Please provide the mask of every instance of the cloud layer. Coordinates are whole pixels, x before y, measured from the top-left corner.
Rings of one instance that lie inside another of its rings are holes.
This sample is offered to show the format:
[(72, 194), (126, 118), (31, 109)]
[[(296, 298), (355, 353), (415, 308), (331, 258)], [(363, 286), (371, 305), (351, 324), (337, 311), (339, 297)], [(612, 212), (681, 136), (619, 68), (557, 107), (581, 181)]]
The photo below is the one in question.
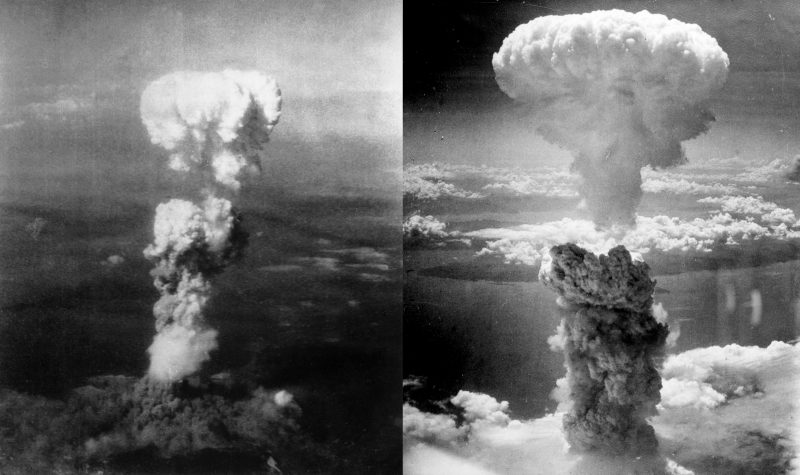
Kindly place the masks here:
[(604, 253), (615, 246), (622, 245), (634, 252), (644, 254), (655, 250), (666, 252), (709, 251), (720, 245), (734, 246), (749, 241), (761, 239), (799, 239), (800, 235), (793, 212), (757, 197), (703, 198), (702, 203), (726, 205), (731, 212), (717, 212), (710, 217), (687, 220), (661, 215), (652, 217), (637, 216), (634, 225), (598, 229), (592, 221), (564, 218), (558, 221), (507, 228), (485, 229), (464, 233), (467, 237), (487, 240), (487, 245), (478, 254), (501, 254), (509, 262), (538, 266), (549, 247), (564, 242), (573, 242), (594, 252)]
[[(645, 473), (694, 474), (708, 473), (722, 469), (729, 473), (780, 473), (800, 469), (800, 434), (788, 414), (797, 414), (800, 382), (800, 345), (775, 342), (766, 348), (736, 346), (701, 348), (670, 356), (665, 362), (662, 377), (662, 403), (658, 408), (659, 413), (652, 420), (663, 456), (625, 462), (617, 460), (570, 453), (561, 429), (563, 414), (559, 412), (530, 420), (515, 419), (507, 405), (485, 394), (463, 391), (451, 401), (456, 411), (435, 413), (421, 411), (408, 402), (404, 408), (404, 472), (413, 475), (442, 473), (456, 469), (460, 473), (493, 474), (629, 473), (637, 468)], [(468, 406), (467, 400), (482, 411), (472, 410), (470, 418), (458, 415)], [(669, 389), (677, 381), (686, 388), (677, 398)], [(709, 397), (710, 390), (719, 395)]]

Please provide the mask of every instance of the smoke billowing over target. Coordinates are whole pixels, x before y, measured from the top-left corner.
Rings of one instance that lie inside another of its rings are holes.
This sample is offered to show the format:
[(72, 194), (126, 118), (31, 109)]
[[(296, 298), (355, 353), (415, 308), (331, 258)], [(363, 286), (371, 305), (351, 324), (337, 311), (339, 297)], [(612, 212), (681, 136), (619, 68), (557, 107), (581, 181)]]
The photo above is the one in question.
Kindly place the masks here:
[(620, 246), (609, 251), (608, 255), (595, 255), (573, 244), (552, 247), (549, 262), (543, 264), (541, 274), (543, 283), (557, 292), (567, 313), (559, 328), (558, 338), (550, 339), (564, 350), (570, 409), (562, 420), (566, 438), (574, 450), (616, 456), (651, 456), (657, 453), (657, 442), (654, 430), (645, 419), (656, 414), (656, 406), (660, 399), (661, 379), (653, 359), (663, 351), (668, 332), (667, 327), (654, 318), (652, 310), (655, 281), (649, 278), (649, 269), (646, 263), (632, 261), (629, 251)]
[(699, 27), (645, 11), (634, 13), (613, 10), (574, 15), (540, 17), (518, 27), (505, 40), (492, 61), (498, 85), (511, 98), (530, 107), (534, 129), (547, 140), (569, 150), (574, 156), (573, 168), (582, 176), (581, 192), (597, 224), (631, 223), (642, 195), (640, 169), (645, 166), (666, 167), (682, 163), (686, 159), (681, 143), (707, 131), (715, 116), (708, 110), (707, 100), (725, 83), (729, 59), (716, 41)]
[(158, 206), (154, 226), (154, 242), (143, 252), (156, 266), (152, 273), (161, 297), (154, 307), (157, 334), (149, 350), (151, 357), (149, 376), (159, 381), (173, 382), (196, 373), (217, 347), (217, 331), (209, 327), (204, 314), (211, 292), (211, 277), (241, 255), (248, 238), (241, 226), (241, 217), (229, 199), (215, 196), (222, 193), (232, 196), (240, 189), (242, 175), (248, 171), (259, 171), (269, 134), (279, 118), (281, 99), (280, 92), (274, 79), (260, 73), (227, 70), (219, 73), (177, 72), (165, 76), (151, 83), (142, 94), (140, 112), (152, 142), (170, 152), (169, 166), (176, 171), (198, 173), (204, 178), (206, 199), (199, 205), (182, 199), (173, 199)]

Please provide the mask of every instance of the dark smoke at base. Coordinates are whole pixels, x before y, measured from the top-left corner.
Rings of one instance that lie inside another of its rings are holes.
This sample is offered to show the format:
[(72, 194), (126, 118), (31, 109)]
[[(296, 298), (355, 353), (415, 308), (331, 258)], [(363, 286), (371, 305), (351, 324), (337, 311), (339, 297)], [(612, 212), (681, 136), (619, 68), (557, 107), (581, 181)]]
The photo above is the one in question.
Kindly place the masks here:
[[(325, 448), (314, 443), (298, 430), (301, 410), (286, 391), (272, 391), (228, 379), (209, 383), (194, 381), (170, 384), (124, 376), (102, 376), (90, 379), (87, 385), (74, 390), (62, 401), (3, 390), (0, 395), (0, 468), (5, 473), (83, 473), (87, 470), (100, 468), (115, 473), (147, 472), (225, 473), (271, 473), (271, 466), (279, 467), (284, 473), (299, 473), (332, 466), (334, 458)], [(232, 465), (215, 470), (213, 464), (228, 460)]]
[(649, 278), (649, 268), (645, 262), (633, 262), (629, 253), (622, 245), (611, 249), (607, 255), (597, 256), (571, 243), (553, 247), (550, 252), (550, 262), (543, 263), (540, 277), (544, 285), (556, 291), (567, 314), (559, 328), (559, 340), (556, 344), (564, 350), (571, 406), (563, 421), (566, 438), (574, 451), (597, 452), (610, 455), (654, 455), (658, 451), (654, 429), (647, 423), (646, 418), (656, 414), (656, 405), (660, 399), (661, 380), (653, 359), (663, 351), (668, 333), (667, 327), (657, 322), (651, 311), (655, 281)]

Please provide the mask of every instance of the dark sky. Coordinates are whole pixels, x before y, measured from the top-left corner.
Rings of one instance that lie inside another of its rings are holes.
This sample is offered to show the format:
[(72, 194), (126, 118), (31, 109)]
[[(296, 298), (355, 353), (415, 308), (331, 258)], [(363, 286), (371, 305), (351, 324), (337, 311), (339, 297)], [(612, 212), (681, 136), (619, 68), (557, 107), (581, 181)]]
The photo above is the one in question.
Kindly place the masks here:
[(407, 2), (405, 6), (404, 67), (404, 96), (406, 105), (429, 99), (440, 100), (452, 92), (495, 87), (490, 57), (500, 46), (504, 38), (517, 26), (542, 15), (580, 13), (601, 9), (619, 8), (631, 11), (647, 10), (686, 22), (699, 24), (705, 31), (715, 37), (731, 59), (731, 71), (800, 71), (800, 3), (795, 0), (585, 0), (538, 0), (520, 1)]

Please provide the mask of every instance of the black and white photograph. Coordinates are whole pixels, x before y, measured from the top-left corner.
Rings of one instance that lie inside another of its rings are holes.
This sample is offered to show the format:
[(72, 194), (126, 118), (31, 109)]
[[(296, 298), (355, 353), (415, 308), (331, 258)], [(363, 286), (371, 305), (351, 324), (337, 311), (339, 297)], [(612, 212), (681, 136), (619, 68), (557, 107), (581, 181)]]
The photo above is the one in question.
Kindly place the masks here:
[(389, 0), (1, 0), (0, 5), (0, 409), (0, 474), (262, 473), (267, 474), (401, 473), (402, 177), (402, 3)]
[(404, 15), (403, 178), (404, 313), (403, 318), (403, 465), (405, 474), (778, 474), (800, 472), (800, 393), (800, 190), (800, 3), (784, 0), (544, 1), (407, 2)]
[(283, 474), (462, 475), (800, 475), (800, 2), (786, 0), (0, 0), (0, 475)]

